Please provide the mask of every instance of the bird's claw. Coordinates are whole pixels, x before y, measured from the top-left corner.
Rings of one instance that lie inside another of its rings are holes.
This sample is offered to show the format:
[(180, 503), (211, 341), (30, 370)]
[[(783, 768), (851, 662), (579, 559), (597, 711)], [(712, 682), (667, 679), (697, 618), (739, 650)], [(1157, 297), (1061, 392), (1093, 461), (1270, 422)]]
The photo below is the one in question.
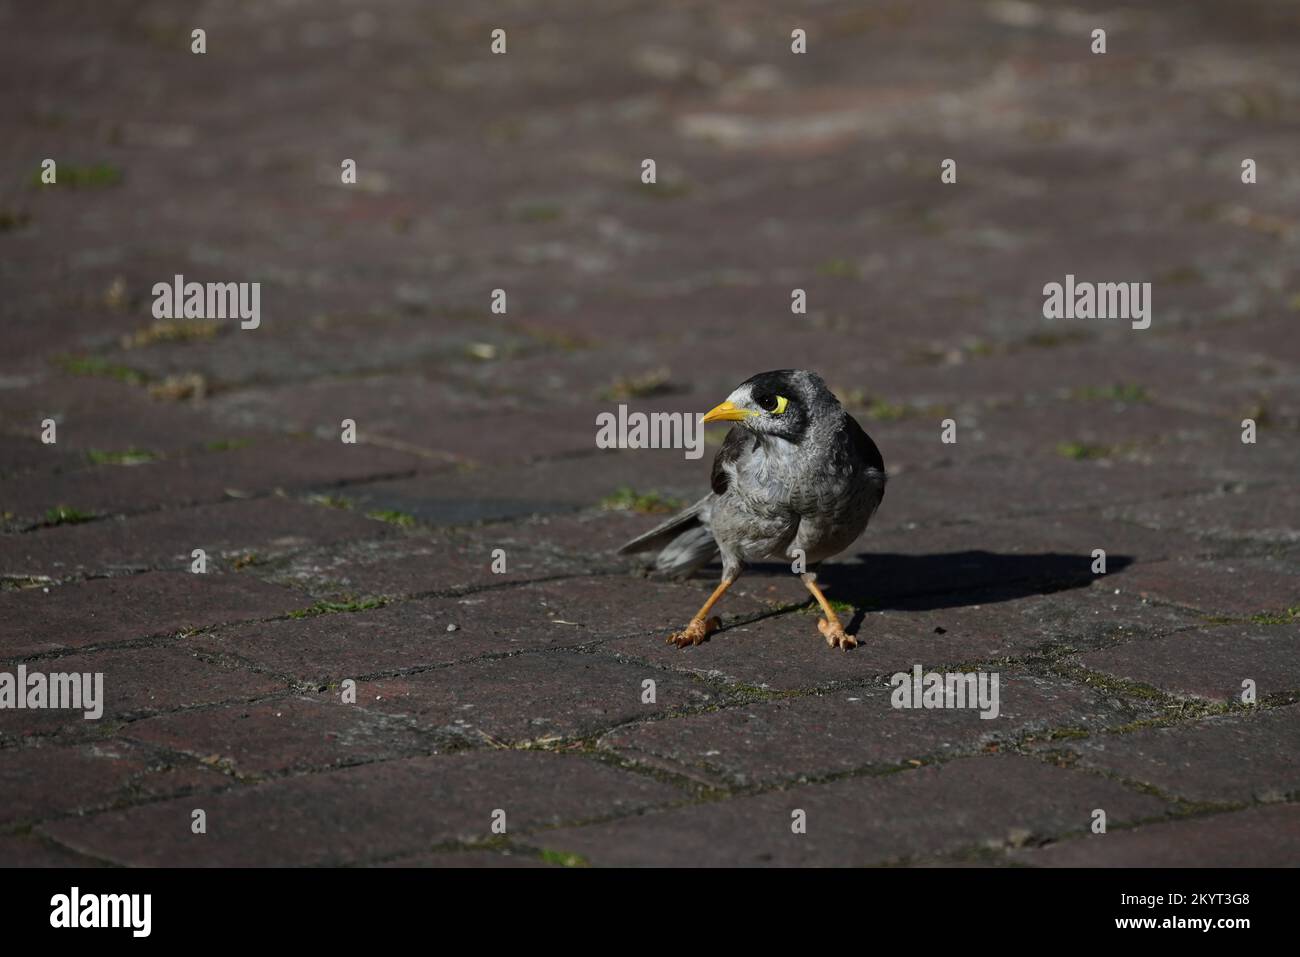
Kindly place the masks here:
[(856, 647), (858, 641), (851, 635), (845, 633), (841, 624), (837, 621), (830, 621), (823, 618), (818, 620), (818, 629), (826, 638), (828, 645), (832, 648), (838, 647), (846, 651), (850, 648)]
[(690, 645), (697, 645), (701, 643), (711, 634), (719, 629), (721, 625), (720, 617), (714, 616), (706, 620), (692, 619), (684, 629), (674, 633), (666, 639), (666, 643), (673, 644), (680, 648), (684, 648)]

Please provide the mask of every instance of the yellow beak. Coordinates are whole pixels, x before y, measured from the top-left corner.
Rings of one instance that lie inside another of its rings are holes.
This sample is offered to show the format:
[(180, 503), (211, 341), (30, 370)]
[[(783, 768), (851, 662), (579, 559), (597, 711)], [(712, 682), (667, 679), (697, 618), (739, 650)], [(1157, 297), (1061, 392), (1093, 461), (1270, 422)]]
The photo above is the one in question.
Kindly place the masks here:
[(719, 421), (739, 421), (755, 413), (740, 408), (729, 402), (723, 402), (704, 415), (703, 422), (707, 423)]

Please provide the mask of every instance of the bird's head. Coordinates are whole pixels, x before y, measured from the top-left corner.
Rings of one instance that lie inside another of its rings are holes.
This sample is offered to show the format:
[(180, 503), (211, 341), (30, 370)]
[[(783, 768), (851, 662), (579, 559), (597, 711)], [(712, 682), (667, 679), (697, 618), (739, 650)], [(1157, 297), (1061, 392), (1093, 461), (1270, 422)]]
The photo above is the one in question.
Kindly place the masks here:
[(778, 370), (755, 375), (736, 388), (725, 401), (708, 412), (704, 417), (703, 422), (733, 421), (758, 434), (778, 436), (797, 443), (820, 416), (840, 410), (839, 402), (817, 374), (801, 370)]

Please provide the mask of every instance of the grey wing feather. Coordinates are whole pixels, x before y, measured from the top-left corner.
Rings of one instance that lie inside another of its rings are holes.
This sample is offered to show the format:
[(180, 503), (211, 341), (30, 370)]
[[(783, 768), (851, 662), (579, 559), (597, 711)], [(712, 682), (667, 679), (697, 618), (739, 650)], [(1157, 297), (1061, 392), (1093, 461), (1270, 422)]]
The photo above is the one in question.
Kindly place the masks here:
[(852, 415), (846, 412), (845, 417), (848, 436), (855, 455), (860, 461), (864, 462), (868, 470), (874, 470), (880, 473), (881, 487), (881, 496), (883, 500), (884, 484), (887, 479), (883, 458), (877, 446)]
[(720, 551), (710, 529), (705, 525), (701, 524), (690, 528), (680, 534), (665, 546), (656, 558), (655, 565), (657, 571), (675, 577), (686, 577), (718, 558)]
[(712, 506), (717, 497), (727, 492), (729, 477), (726, 467), (743, 456), (746, 439), (740, 429), (733, 428), (716, 455), (712, 466), (711, 481), (712, 492), (672, 518), (622, 546), (618, 553), (627, 554), (660, 549), (655, 561), (656, 570), (676, 576), (686, 576), (718, 558), (720, 553), (709, 524)]
[(717, 558), (719, 551), (709, 526), (709, 516), (715, 496), (710, 494), (671, 519), (627, 543), (618, 550), (621, 555), (660, 549), (655, 559), (655, 569), (670, 576), (685, 577)]
[(619, 554), (630, 554), (660, 548), (668, 544), (680, 534), (701, 526), (701, 516), (712, 499), (711, 494), (656, 527), (628, 542), (619, 549)]

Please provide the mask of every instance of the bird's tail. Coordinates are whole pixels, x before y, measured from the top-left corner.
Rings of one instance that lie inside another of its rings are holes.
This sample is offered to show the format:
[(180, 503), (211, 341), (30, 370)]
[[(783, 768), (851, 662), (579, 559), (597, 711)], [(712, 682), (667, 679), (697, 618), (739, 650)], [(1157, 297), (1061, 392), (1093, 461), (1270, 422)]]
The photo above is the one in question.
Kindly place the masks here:
[(618, 554), (629, 554), (659, 549), (655, 564), (656, 571), (675, 577), (685, 577), (717, 558), (719, 551), (708, 524), (713, 495), (710, 494), (665, 522), (622, 546)]

